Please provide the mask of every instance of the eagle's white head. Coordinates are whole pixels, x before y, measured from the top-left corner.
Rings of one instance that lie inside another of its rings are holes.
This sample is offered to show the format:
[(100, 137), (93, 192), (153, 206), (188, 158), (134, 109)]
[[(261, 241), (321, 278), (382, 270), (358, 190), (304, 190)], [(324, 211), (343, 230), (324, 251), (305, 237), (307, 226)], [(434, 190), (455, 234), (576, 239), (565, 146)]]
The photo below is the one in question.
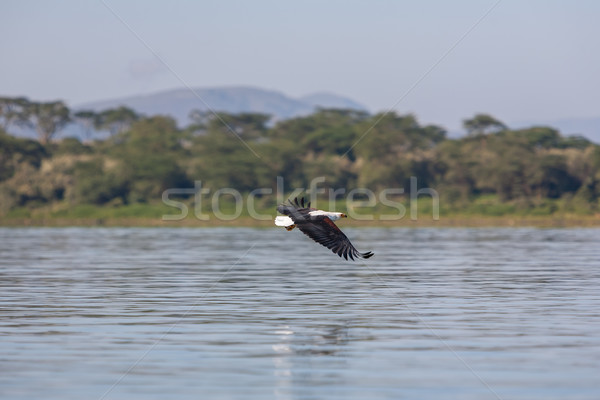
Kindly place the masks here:
[(329, 213), (328, 217), (333, 221), (337, 220), (341, 218), (347, 218), (347, 215), (343, 213), (339, 212), (332, 212), (334, 213)]

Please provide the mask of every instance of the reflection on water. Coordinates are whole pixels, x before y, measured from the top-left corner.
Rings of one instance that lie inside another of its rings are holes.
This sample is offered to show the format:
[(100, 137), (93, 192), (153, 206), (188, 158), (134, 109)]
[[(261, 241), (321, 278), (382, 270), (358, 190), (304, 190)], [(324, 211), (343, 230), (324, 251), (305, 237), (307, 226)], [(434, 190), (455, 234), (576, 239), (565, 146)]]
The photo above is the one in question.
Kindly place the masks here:
[(274, 229), (0, 229), (0, 397), (4, 399), (133, 399), (137, 398), (352, 399), (445, 398), (474, 399), (600, 399), (600, 230), (472, 229), (347, 229), (359, 251), (373, 250), (377, 255), (366, 263), (345, 262), (298, 233)]

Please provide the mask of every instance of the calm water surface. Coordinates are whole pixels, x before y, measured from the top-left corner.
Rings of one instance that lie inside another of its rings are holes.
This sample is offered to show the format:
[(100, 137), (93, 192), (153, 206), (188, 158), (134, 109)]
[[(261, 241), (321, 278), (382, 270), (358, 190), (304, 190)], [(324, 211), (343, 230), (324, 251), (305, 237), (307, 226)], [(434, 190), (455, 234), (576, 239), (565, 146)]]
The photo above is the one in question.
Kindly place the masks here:
[(0, 228), (0, 399), (526, 399), (600, 399), (600, 230), (470, 229), (350, 229), (346, 231), (360, 251), (373, 250), (376, 256), (365, 263), (344, 262), (299, 233), (275, 229), (124, 229), (118, 228), (18, 229)]

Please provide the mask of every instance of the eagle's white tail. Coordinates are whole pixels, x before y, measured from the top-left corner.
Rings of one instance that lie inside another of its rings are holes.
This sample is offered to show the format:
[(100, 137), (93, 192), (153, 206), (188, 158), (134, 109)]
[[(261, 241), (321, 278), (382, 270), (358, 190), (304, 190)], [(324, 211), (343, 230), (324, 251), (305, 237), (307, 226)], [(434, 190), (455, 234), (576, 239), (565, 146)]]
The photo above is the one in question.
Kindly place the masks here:
[(292, 219), (288, 216), (277, 216), (275, 219), (275, 225), (279, 226), (288, 227), (294, 225), (294, 223)]

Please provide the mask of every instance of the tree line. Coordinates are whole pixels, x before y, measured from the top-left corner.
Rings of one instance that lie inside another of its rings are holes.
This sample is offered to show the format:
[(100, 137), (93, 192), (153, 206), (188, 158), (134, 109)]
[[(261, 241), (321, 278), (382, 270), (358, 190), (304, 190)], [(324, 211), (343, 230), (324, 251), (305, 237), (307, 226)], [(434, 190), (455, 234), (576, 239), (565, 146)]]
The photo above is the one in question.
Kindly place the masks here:
[(44, 144), (48, 143), (63, 129), (70, 123), (75, 123), (84, 128), (87, 136), (91, 135), (92, 129), (109, 131), (111, 135), (122, 132), (140, 117), (134, 110), (123, 106), (99, 112), (91, 110), (81, 110), (73, 113), (63, 101), (37, 102), (24, 97), (0, 97), (0, 126), (4, 132), (10, 131), (11, 127), (17, 127), (35, 129), (39, 141)]
[[(122, 204), (158, 202), (164, 189), (193, 187), (195, 181), (201, 181), (205, 187), (219, 188), (228, 187), (247, 192), (260, 188), (275, 188), (276, 177), (283, 177), (287, 188), (304, 187), (315, 177), (324, 176), (329, 187), (351, 189), (361, 187), (377, 190), (387, 188), (408, 188), (411, 176), (417, 177), (420, 187), (435, 188), (445, 203), (460, 208), (486, 196), (521, 209), (533, 209), (549, 199), (564, 199), (575, 209), (596, 212), (600, 193), (600, 147), (580, 136), (564, 136), (554, 128), (539, 126), (514, 130), (488, 114), (479, 114), (464, 120), (465, 137), (455, 139), (448, 138), (445, 130), (437, 125), (421, 125), (414, 115), (390, 113), (370, 114), (361, 111), (341, 109), (321, 109), (309, 115), (272, 123), (268, 115), (253, 113), (210, 113), (195, 111), (190, 115), (192, 123), (181, 129), (170, 116), (142, 116), (124, 106), (99, 112), (85, 111), (71, 112), (63, 102), (38, 103), (22, 98), (3, 98), (0, 102), (0, 201), (2, 213), (20, 207), (37, 207), (55, 204)], [(52, 140), (56, 133), (75, 120), (87, 130), (106, 130), (112, 134), (106, 139), (81, 141), (74, 138)], [(13, 126), (27, 126), (36, 129), (40, 140), (19, 139), (8, 134)]]

